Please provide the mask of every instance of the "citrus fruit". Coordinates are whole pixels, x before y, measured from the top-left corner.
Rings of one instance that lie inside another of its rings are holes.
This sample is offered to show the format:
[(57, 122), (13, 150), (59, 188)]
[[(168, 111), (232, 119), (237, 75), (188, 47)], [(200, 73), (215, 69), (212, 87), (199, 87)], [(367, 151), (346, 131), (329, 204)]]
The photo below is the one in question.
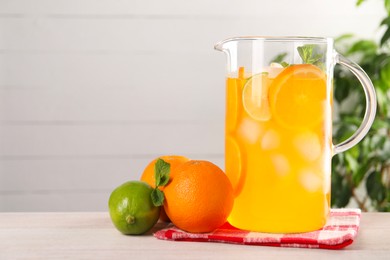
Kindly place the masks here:
[[(158, 158), (155, 159), (148, 164), (144, 170), (140, 180), (145, 182), (149, 184), (152, 188), (155, 188), (155, 164), (159, 158), (170, 164), (170, 179), (174, 173), (175, 169), (181, 164), (185, 162), (189, 161), (189, 159), (183, 156), (173, 155), (168, 155), (166, 156), (162, 156)], [(160, 219), (163, 221), (168, 222), (170, 221), (163, 208), (162, 207), (160, 215)], [(164, 189), (164, 187), (159, 187), (160, 191)]]
[(176, 169), (175, 174), (164, 190), (165, 197), (164, 204), (165, 211), (175, 226), (186, 231), (196, 233), (210, 232), (224, 224), (232, 209), (234, 199), (232, 186), (228, 178), (220, 168), (209, 161), (192, 160), (181, 165)]
[(323, 120), (326, 102), (326, 76), (322, 70), (316, 66), (309, 64), (300, 64), (290, 66), (285, 69), (275, 78), (270, 86), (269, 93), (269, 101), (272, 114), (277, 122), (284, 127), (291, 129), (296, 129), (314, 126)]
[(227, 103), (226, 104), (226, 110), (228, 114), (226, 116), (226, 127), (227, 131), (232, 132), (234, 131), (237, 123), (238, 118), (239, 106), (240, 106), (239, 102), (238, 102), (241, 97), (239, 93), (241, 93), (242, 89), (243, 80), (239, 79), (235, 79), (229, 78), (227, 80), (227, 88), (228, 88), (226, 92), (227, 97), (226, 98)]
[(151, 197), (151, 193), (153, 189), (151, 186), (144, 182), (138, 181), (129, 181), (116, 188), (111, 194), (109, 200), (109, 211), (112, 222), (117, 229), (124, 234), (137, 235), (145, 233), (153, 227), (158, 220), (160, 213), (160, 207), (155, 207), (152, 202)]
[[(155, 168), (155, 164), (159, 158), (170, 164), (171, 177), (176, 168), (181, 164), (190, 160), (186, 157), (177, 155), (165, 155), (167, 156), (162, 156), (155, 159), (148, 164), (144, 170), (140, 180), (143, 181), (147, 182), (153, 188), (155, 188), (155, 171), (154, 173)], [(162, 188), (164, 187), (160, 187), (160, 189)]]
[(225, 168), (226, 174), (230, 181), (232, 185), (234, 192), (235, 198), (241, 193), (243, 186), (245, 182), (245, 171), (242, 170), (243, 165), (242, 160), (244, 159), (241, 154), (240, 146), (234, 138), (230, 136), (226, 136), (225, 143)]
[(251, 118), (260, 121), (265, 121), (270, 119), (271, 115), (269, 107), (268, 96), (268, 90), (270, 82), (267, 73), (261, 73), (255, 75), (249, 79), (246, 83), (244, 87), (242, 96), (243, 106), (245, 110)]

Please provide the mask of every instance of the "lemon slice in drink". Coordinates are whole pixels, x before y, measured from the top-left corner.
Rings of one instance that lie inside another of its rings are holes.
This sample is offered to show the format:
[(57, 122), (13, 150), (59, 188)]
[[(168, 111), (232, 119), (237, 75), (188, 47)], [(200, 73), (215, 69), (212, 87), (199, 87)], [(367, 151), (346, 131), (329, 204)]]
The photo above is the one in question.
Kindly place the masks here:
[(244, 87), (242, 96), (243, 106), (245, 110), (252, 119), (259, 121), (266, 121), (271, 118), (271, 114), (268, 99), (268, 91), (270, 83), (270, 79), (268, 77), (268, 73), (261, 73), (253, 76), (247, 81)]

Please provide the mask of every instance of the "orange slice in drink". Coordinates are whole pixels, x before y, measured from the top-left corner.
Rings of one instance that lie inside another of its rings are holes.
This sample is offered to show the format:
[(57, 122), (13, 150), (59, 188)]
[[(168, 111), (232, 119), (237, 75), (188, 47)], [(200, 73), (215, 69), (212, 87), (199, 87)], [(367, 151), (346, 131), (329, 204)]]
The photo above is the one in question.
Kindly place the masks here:
[(275, 78), (270, 87), (269, 92), (269, 101), (272, 114), (276, 121), (281, 125), (289, 129), (301, 129), (318, 125), (324, 118), (326, 103), (326, 77), (325, 73), (315, 66), (310, 64), (299, 64), (297, 65), (293, 65), (287, 68)]
[(248, 115), (255, 120), (260, 121), (266, 121), (270, 119), (271, 115), (269, 107), (268, 96), (268, 92), (270, 81), (266, 73), (260, 73), (262, 74), (257, 74), (250, 78), (246, 83), (243, 90), (242, 96), (243, 106)]
[(241, 79), (228, 78), (227, 81), (227, 88), (226, 92), (227, 97), (226, 110), (227, 113), (226, 118), (226, 129), (228, 132), (232, 132), (235, 130), (237, 122), (238, 116), (238, 108), (239, 92), (241, 92), (241, 85), (242, 87)]
[(226, 155), (225, 164), (225, 171), (233, 187), (234, 193), (236, 197), (240, 194), (244, 184), (245, 180), (244, 172), (242, 168), (243, 164), (243, 159), (240, 148), (238, 144), (234, 138), (230, 136), (226, 136), (225, 143), (225, 157)]

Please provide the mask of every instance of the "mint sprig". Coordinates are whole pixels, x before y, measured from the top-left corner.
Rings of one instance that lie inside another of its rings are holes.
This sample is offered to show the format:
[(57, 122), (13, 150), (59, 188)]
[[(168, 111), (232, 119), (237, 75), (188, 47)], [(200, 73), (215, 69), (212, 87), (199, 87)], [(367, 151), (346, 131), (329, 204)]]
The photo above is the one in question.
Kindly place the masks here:
[(158, 187), (162, 187), (168, 184), (170, 175), (170, 164), (164, 161), (164, 160), (160, 158), (156, 161), (154, 169), (155, 185), (155, 189), (152, 191), (151, 196), (152, 202), (156, 207), (164, 205), (163, 204), (164, 200), (164, 196), (163, 192)]
[(304, 64), (312, 64), (319, 67), (319, 68), (324, 69), (325, 67), (323, 61), (323, 54), (320, 49), (318, 45), (311, 44), (307, 44), (297, 48), (297, 50)]
[(153, 205), (157, 207), (162, 206), (164, 201), (164, 195), (162, 191), (157, 188), (153, 189), (153, 190), (151, 194), (151, 197)]
[(160, 158), (156, 161), (155, 166), (155, 185), (156, 187), (160, 186), (164, 186), (168, 183), (169, 179), (170, 171), (170, 164), (164, 161), (164, 160)]
[(287, 67), (290, 66), (290, 64), (284, 61), (284, 60), (288, 54), (287, 52), (284, 52), (277, 55), (277, 56), (272, 59), (271, 63), (273, 62), (281, 64), (285, 69)]
[(290, 66), (290, 64), (284, 61), (283, 60), (280, 64), (284, 67), (282, 68), (285, 68), (289, 66)]

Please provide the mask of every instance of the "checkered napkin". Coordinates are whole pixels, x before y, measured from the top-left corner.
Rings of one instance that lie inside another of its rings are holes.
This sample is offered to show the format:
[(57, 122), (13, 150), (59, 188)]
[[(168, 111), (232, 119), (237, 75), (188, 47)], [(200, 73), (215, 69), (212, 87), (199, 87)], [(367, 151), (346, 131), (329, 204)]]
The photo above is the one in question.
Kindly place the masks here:
[(328, 220), (325, 226), (319, 230), (311, 232), (295, 234), (277, 234), (253, 232), (240, 230), (227, 223), (210, 233), (188, 233), (177, 228), (172, 224), (154, 234), (155, 238), (166, 240), (204, 242), (217, 242), (239, 244), (284, 247), (314, 248), (331, 249), (341, 249), (351, 244), (357, 235), (359, 228), (361, 212), (360, 209), (332, 209)]

